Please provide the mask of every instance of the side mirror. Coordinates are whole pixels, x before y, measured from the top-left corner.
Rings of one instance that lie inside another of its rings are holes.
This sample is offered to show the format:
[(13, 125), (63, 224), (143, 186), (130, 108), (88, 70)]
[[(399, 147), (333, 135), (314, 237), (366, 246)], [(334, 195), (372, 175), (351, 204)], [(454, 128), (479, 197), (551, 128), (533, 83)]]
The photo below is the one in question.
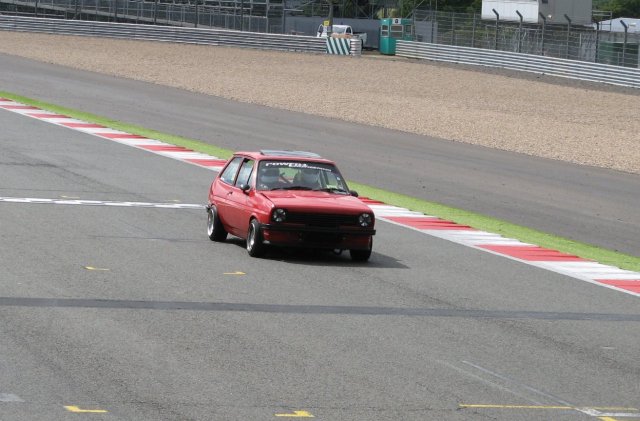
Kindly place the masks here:
[(359, 196), (358, 192), (354, 190), (350, 190), (350, 192), (351, 196), (355, 197), (359, 197)]
[(240, 189), (247, 195), (250, 189), (250, 185), (248, 184), (243, 184), (245, 183), (239, 185)]

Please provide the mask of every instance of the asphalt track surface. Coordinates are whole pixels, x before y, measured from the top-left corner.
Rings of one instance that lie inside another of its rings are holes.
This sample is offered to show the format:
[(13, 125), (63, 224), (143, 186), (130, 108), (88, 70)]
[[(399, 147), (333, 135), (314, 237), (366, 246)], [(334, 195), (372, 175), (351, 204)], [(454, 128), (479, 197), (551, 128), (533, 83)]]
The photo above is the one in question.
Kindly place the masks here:
[(550, 233), (640, 257), (640, 176), (572, 164), (400, 132), (230, 101), (171, 88), (51, 65), (0, 54), (0, 89), (157, 130), (192, 138), (233, 150), (248, 150), (285, 148), (311, 150), (338, 161), (343, 172), (348, 179), (388, 190), (477, 212)]
[[(640, 416), (640, 363), (637, 358), (640, 333), (640, 301), (635, 297), (424, 235), (392, 224), (380, 223), (371, 262), (357, 265), (344, 256), (285, 253), (271, 253), (267, 259), (250, 259), (239, 240), (212, 244), (205, 235), (205, 213), (199, 210), (0, 203), (0, 418), (4, 421), (65, 420), (277, 420), (279, 415), (312, 415), (319, 420), (549, 420), (632, 419), (629, 414)], [(207, 170), (4, 111), (0, 113), (0, 196), (172, 203), (203, 203), (213, 173)], [(106, 413), (75, 413), (71, 410), (102, 410)], [(496, 405), (487, 409), (464, 405)]]

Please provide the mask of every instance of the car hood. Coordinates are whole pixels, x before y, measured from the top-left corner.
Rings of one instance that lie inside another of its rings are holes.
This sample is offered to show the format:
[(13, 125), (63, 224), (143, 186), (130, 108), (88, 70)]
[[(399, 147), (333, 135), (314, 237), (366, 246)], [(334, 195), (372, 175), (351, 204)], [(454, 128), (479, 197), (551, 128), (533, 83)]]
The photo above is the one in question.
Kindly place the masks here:
[(308, 211), (312, 210), (329, 213), (343, 212), (352, 213), (372, 212), (370, 208), (360, 200), (358, 198), (348, 195), (335, 194), (324, 192), (301, 190), (277, 190), (275, 191), (262, 191), (261, 193), (266, 197), (277, 207), (281, 207), (290, 210), (299, 210)]

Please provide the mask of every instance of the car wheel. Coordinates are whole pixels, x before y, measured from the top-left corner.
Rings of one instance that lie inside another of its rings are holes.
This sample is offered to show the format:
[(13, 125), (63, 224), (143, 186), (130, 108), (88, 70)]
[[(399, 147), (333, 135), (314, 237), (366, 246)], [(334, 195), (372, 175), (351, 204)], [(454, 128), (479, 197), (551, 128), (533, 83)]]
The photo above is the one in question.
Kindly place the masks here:
[(227, 237), (227, 233), (222, 224), (218, 216), (216, 207), (211, 206), (207, 211), (207, 232), (209, 239), (213, 241), (220, 242), (225, 241)]
[(260, 223), (256, 219), (252, 219), (248, 229), (247, 240), (246, 248), (248, 253), (251, 257), (262, 257), (265, 253), (265, 246), (262, 242), (262, 237), (260, 227)]
[(369, 248), (364, 250), (353, 250), (355, 249), (350, 250), (350, 256), (352, 260), (352, 261), (361, 262), (368, 261), (371, 255), (372, 251), (372, 240), (370, 240), (369, 244)]

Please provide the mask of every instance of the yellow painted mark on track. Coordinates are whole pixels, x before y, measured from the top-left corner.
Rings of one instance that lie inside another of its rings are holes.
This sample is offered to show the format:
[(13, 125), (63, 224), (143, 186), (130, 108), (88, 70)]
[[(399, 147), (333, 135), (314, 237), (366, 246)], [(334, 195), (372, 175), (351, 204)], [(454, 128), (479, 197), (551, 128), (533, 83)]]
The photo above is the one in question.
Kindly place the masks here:
[(65, 409), (70, 412), (75, 413), (105, 413), (109, 412), (107, 410), (97, 409), (82, 409), (77, 406), (73, 406), (69, 405), (71, 406), (64, 406)]
[(297, 410), (290, 414), (273, 414), (277, 417), (303, 417), (310, 418), (314, 417), (312, 414), (306, 411), (302, 410), (303, 411)]
[(582, 407), (543, 405), (511, 405), (489, 404), (459, 404), (459, 408), (493, 409), (510, 409), (533, 410), (574, 410), (596, 418), (602, 421), (619, 421), (615, 417), (626, 417), (635, 419), (640, 418), (640, 414), (630, 412), (608, 413), (599, 411), (639, 411), (635, 408), (625, 407)]
[[(562, 410), (581, 409), (577, 407), (565, 406), (555, 406), (533, 405), (509, 405), (487, 404), (460, 404), (459, 407), (462, 408), (483, 408), (506, 409), (549, 409)], [(627, 411), (638, 411), (638, 409), (630, 407), (585, 407), (584, 409), (602, 410), (606, 410), (610, 411), (612, 410)]]
[(62, 195), (59, 197), (66, 199), (80, 199), (80, 197), (74, 196), (70, 196)]
[(232, 272), (222, 273), (225, 275), (246, 275), (246, 273), (239, 271), (235, 271), (237, 272)]
[(542, 409), (565, 410), (572, 410), (576, 408), (569, 406), (552, 406), (530, 405), (505, 405), (483, 404), (460, 404), (459, 407), (462, 408), (482, 408), (505, 409)]
[(105, 268), (101, 268), (89, 266), (85, 266), (83, 267), (87, 270), (94, 271), (108, 271), (111, 269)]

